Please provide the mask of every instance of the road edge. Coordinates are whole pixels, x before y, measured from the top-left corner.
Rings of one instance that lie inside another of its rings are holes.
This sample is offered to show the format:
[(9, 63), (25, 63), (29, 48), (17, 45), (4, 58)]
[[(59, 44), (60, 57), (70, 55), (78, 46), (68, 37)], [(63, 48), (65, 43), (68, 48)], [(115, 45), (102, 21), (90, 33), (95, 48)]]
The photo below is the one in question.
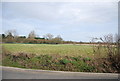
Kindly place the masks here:
[(16, 67), (2, 66), (0, 66), (0, 68), (5, 69), (11, 69), (25, 71), (38, 72), (45, 72), (58, 73), (75, 73), (88, 74), (98, 74), (103, 75), (101, 74), (105, 75), (103, 74), (108, 75), (116, 75), (116, 76), (120, 74), (118, 73), (100, 73), (86, 72), (77, 72), (63, 71), (58, 71), (48, 70), (44, 70), (40, 69), (42, 70), (32, 69), (20, 68)]

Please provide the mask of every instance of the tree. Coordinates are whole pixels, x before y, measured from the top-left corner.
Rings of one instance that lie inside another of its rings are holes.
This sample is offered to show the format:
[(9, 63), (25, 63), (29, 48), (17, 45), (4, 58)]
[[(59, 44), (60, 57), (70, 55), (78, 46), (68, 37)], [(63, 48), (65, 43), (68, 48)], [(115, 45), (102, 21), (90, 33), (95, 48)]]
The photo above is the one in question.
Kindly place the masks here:
[(5, 42), (11, 43), (15, 42), (16, 37), (17, 39), (17, 34), (16, 30), (7, 30), (5, 33), (6, 38), (5, 36)]
[(13, 39), (16, 35), (16, 31), (14, 30), (7, 30), (5, 33), (7, 39), (9, 40)]
[(53, 43), (58, 44), (62, 43), (63, 40), (61, 36), (59, 35), (57, 36), (53, 39)]
[(34, 39), (36, 36), (35, 31), (31, 31), (28, 36), (28, 38)]
[(54, 36), (52, 34), (48, 33), (49, 34), (43, 35), (44, 38), (49, 40), (53, 39)]
[(119, 34), (115, 34), (115, 41), (114, 39), (115, 43), (120, 43), (120, 35)]
[(17, 37), (18, 35), (16, 30), (7, 30), (5, 33), (6, 37), (7, 36)]
[(5, 34), (2, 34), (2, 39), (6, 38), (5, 37)]
[(58, 37), (53, 38), (59, 41), (62, 41), (63, 40), (61, 36), (59, 35), (56, 36)]

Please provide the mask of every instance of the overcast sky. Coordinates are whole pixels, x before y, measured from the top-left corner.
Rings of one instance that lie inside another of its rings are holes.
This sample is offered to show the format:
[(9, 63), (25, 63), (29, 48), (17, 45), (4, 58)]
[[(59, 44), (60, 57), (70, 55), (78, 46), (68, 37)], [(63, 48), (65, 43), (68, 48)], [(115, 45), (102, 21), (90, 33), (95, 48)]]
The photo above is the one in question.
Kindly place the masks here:
[[(59, 35), (65, 40), (80, 41), (90, 41), (91, 37), (100, 37), (107, 34), (113, 34), (117, 33), (118, 27), (118, 3), (116, 2), (20, 2), (9, 2), (5, 3), (2, 3), (2, 25), (3, 31), (0, 31), (2, 33), (8, 30), (12, 30), (13, 29), (17, 31), (19, 35), (28, 35), (29, 32), (33, 30), (41, 37), (45, 34), (50, 33), (54, 35), (54, 36)], [(1, 18), (0, 21), (1, 23)]]

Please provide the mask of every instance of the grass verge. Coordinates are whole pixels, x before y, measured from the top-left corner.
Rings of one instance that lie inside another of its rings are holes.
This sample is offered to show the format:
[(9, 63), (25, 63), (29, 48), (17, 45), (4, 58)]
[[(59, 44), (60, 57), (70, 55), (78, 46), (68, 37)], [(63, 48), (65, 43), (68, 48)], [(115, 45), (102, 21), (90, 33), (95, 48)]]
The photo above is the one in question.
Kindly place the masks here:
[(2, 62), (3, 66), (8, 66), (15, 67), (24, 68), (35, 69), (50, 70), (61, 71), (65, 71), (82, 72), (98, 72), (111, 73), (115, 73), (119, 72), (115, 69), (117, 68), (111, 67), (111, 65), (105, 58), (103, 59), (99, 59), (95, 60), (94, 58), (94, 60), (90, 58), (87, 57), (87, 58), (79, 56), (75, 57), (65, 56), (55, 55), (57, 56), (53, 55), (54, 56), (46, 55), (40, 55), (30, 54), (20, 53), (17, 55), (13, 55), (9, 53), (6, 54), (4, 53)]

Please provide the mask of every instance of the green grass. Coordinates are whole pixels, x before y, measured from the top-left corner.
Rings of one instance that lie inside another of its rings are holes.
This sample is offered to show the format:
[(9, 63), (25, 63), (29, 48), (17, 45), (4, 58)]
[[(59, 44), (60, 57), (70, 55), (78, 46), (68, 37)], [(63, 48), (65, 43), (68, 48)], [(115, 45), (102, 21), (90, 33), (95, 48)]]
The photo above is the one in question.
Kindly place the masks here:
[(3, 44), (3, 47), (7, 50), (11, 52), (13, 54), (19, 53), (21, 52), (26, 53), (30, 54), (28, 53), (32, 54), (30, 53), (34, 54), (41, 55), (47, 55), (45, 54), (50, 55), (54, 55), (69, 56), (89, 56), (93, 55), (92, 46), (86, 45), (72, 45), (60, 44), (56, 45), (48, 44)]
[[(85, 72), (93, 72), (95, 68), (96, 67), (92, 66), (86, 62), (90, 62), (90, 61), (85, 62), (83, 59), (84, 58), (79, 57), (74, 57), (74, 58), (69, 56), (65, 57), (67, 56), (63, 56), (62, 58), (59, 58), (55, 56), (44, 55), (34, 56), (30, 58), (28, 58), (30, 54), (28, 55), (23, 54), (19, 54), (18, 56), (10, 54), (4, 54), (4, 58), (2, 62), (3, 62), (3, 66), (9, 66), (13, 67), (26, 68), (37, 69), (50, 70), (69, 71)], [(76, 58), (79, 60), (75, 60), (75, 58)]]
[[(98, 48), (99, 47), (96, 47), (96, 51), (94, 52), (93, 53), (93, 49), (92, 45), (85, 45), (63, 44), (2, 44), (3, 48), (2, 53), (4, 58), (2, 60), (2, 65), (4, 66), (8, 66), (24, 68), (38, 69), (49, 70), (65, 71), (88, 72), (116, 72), (119, 70), (115, 69), (114, 70), (113, 64), (117, 63), (116, 62), (112, 64), (110, 60), (110, 63), (108, 58), (104, 56), (108, 54), (105, 51), (106, 48), (104, 47), (100, 47), (99, 49), (101, 50), (97, 50)], [(110, 69), (112, 68), (113, 70)]]

